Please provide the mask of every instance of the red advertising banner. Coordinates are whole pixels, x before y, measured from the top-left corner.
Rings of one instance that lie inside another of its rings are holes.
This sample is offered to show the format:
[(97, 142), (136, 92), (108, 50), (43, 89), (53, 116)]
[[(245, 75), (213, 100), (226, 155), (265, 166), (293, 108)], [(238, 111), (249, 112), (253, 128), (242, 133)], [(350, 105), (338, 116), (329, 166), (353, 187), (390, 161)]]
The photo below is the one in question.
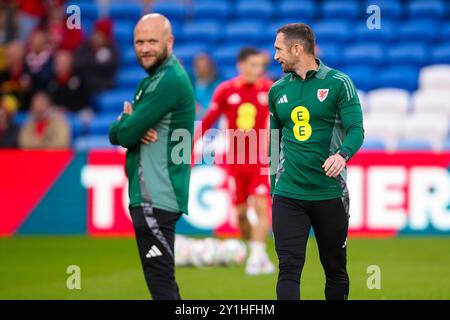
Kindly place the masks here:
[[(40, 234), (61, 232), (65, 234), (85, 232), (93, 236), (132, 235), (131, 219), (128, 213), (127, 181), (124, 170), (125, 153), (122, 149), (106, 151), (91, 151), (87, 155), (75, 154), (71, 151), (0, 151), (0, 235), (10, 235), (22, 232)], [(450, 235), (450, 152), (437, 153), (405, 152), (390, 153), (380, 152), (360, 152), (348, 163), (347, 182), (350, 194), (350, 236), (393, 236), (399, 234), (439, 234)], [(192, 168), (190, 191), (189, 214), (181, 219), (176, 230), (180, 233), (227, 236), (238, 234), (236, 216), (227, 187), (229, 178), (226, 170), (219, 166), (198, 165)], [(77, 223), (76, 231), (73, 225)]]

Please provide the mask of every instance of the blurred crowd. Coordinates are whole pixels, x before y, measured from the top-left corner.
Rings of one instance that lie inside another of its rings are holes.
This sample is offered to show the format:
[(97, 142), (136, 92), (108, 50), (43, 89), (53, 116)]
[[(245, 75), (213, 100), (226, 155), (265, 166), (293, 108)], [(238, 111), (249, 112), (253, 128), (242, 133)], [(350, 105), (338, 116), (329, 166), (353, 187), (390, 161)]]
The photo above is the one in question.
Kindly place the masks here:
[[(95, 96), (105, 90), (113, 88), (116, 71), (119, 65), (119, 54), (112, 34), (113, 22), (105, 16), (96, 22), (91, 33), (87, 36), (82, 29), (69, 29), (66, 24), (67, 20), (66, 7), (63, 0), (0, 0), (0, 147), (41, 148), (62, 148), (70, 146), (70, 127), (64, 114), (75, 113), (87, 122), (93, 115), (93, 103)], [(14, 114), (20, 112), (29, 112), (28, 121), (20, 128), (14, 123)]]
[[(73, 146), (74, 129), (70, 119), (75, 118), (86, 129), (96, 116), (96, 99), (101, 93), (115, 88), (116, 74), (121, 64), (119, 47), (114, 36), (114, 21), (108, 17), (108, 6), (116, 0), (96, 0), (102, 12), (90, 31), (86, 32), (82, 23), (81, 29), (69, 28), (67, 22), (70, 15), (66, 13), (67, 3), (63, 0), (0, 0), (0, 148), (44, 149), (67, 148)], [(201, 119), (207, 110), (214, 91), (218, 84), (225, 79), (220, 76), (214, 61), (208, 53), (197, 52), (188, 68), (197, 100), (197, 119)], [(144, 10), (151, 11), (152, 0), (129, 0), (139, 1), (148, 7)], [(26, 121), (16, 121), (19, 116)], [(267, 55), (267, 65), (271, 59)]]

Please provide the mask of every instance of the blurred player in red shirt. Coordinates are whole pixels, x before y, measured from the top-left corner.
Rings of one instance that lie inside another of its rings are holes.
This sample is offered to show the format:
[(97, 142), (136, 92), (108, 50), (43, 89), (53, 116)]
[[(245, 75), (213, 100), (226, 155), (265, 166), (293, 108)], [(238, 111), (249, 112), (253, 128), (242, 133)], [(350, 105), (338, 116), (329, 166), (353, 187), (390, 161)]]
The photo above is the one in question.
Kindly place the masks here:
[[(209, 108), (202, 121), (201, 126), (196, 128), (194, 142), (200, 138), (223, 115), (226, 120), (226, 137), (229, 144), (225, 161), (227, 169), (232, 180), (233, 199), (237, 209), (239, 226), (243, 237), (249, 241), (250, 253), (246, 267), (247, 274), (254, 275), (272, 273), (275, 269), (268, 257), (265, 245), (269, 228), (267, 216), (268, 208), (269, 181), (267, 173), (262, 172), (268, 169), (267, 161), (268, 121), (269, 114), (268, 105), (268, 93), (272, 82), (264, 77), (266, 60), (262, 52), (255, 48), (247, 47), (239, 51), (237, 67), (239, 72), (238, 76), (222, 83), (216, 88)], [(248, 202), (250, 198), (257, 215), (257, 224), (251, 225), (247, 217)]]

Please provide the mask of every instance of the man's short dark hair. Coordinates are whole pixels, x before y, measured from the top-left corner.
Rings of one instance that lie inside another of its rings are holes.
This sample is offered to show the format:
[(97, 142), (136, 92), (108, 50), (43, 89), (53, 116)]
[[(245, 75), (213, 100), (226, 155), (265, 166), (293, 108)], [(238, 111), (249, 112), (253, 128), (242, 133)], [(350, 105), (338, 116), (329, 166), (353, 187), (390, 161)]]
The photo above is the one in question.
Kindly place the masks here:
[(305, 52), (314, 55), (315, 53), (315, 38), (314, 33), (311, 27), (306, 24), (302, 23), (291, 23), (285, 25), (277, 30), (277, 34), (281, 32), (285, 35), (287, 41), (292, 45), (296, 42), (300, 42), (303, 46)]
[(254, 47), (243, 47), (239, 52), (237, 59), (238, 62), (242, 62), (246, 60), (249, 57), (253, 55), (257, 55), (261, 54), (261, 51), (258, 49)]

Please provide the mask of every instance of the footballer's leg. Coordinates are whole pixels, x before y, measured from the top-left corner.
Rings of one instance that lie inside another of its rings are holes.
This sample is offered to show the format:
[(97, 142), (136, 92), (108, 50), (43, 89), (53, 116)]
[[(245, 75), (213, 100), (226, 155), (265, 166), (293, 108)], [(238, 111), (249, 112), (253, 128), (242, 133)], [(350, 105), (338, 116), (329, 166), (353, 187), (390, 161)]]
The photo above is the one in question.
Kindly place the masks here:
[(267, 210), (268, 200), (267, 195), (257, 195), (252, 197), (253, 201), (253, 205), (257, 216), (257, 221), (252, 227), (252, 232), (250, 244), (250, 256), (248, 260), (246, 269), (247, 273), (252, 275), (265, 274), (269, 274), (275, 272), (275, 267), (269, 258), (266, 249), (266, 245), (268, 233), (268, 227)]
[(138, 249), (146, 281), (150, 292), (154, 300), (177, 300), (181, 299), (178, 286), (175, 280), (174, 246), (175, 238), (175, 225), (182, 214), (170, 212), (152, 207), (148, 206), (131, 208), (130, 212), (132, 219), (135, 232)]
[(347, 199), (339, 198), (329, 200), (313, 201), (313, 207), (310, 215), (319, 250), (320, 259), (326, 275), (325, 298), (328, 300), (344, 300), (348, 298), (349, 290), (349, 279), (346, 267), (347, 257), (347, 242), (348, 226), (349, 222), (348, 213)]
[(247, 214), (248, 206), (246, 202), (236, 205), (238, 223), (241, 234), (243, 239), (247, 241), (251, 239), (251, 235), (252, 227), (248, 218)]
[(251, 234), (249, 244), (250, 254), (247, 261), (246, 274), (255, 275), (272, 273), (275, 271), (275, 267), (268, 257), (266, 249), (266, 243), (269, 229), (268, 222), (268, 204), (269, 186), (267, 176), (261, 174), (261, 170), (260, 166), (248, 166), (244, 169), (245, 175), (244, 177), (248, 187), (240, 192), (245, 192), (246, 199), (250, 198), (253, 207), (256, 214), (256, 220), (251, 226)]
[(247, 196), (248, 183), (246, 178), (238, 168), (232, 170), (230, 170), (229, 173), (232, 183), (232, 187), (233, 201), (236, 208), (238, 225), (243, 239), (246, 240), (250, 240), (252, 227), (248, 219), (247, 214), (248, 207), (247, 202)]
[(275, 242), (275, 247), (279, 261), (279, 272), (277, 286), (277, 299), (282, 300), (296, 300), (300, 299), (300, 279), (305, 260), (306, 247), (311, 227), (311, 221), (307, 211), (307, 202), (281, 196), (274, 195), (273, 199), (272, 220), (273, 230)]

